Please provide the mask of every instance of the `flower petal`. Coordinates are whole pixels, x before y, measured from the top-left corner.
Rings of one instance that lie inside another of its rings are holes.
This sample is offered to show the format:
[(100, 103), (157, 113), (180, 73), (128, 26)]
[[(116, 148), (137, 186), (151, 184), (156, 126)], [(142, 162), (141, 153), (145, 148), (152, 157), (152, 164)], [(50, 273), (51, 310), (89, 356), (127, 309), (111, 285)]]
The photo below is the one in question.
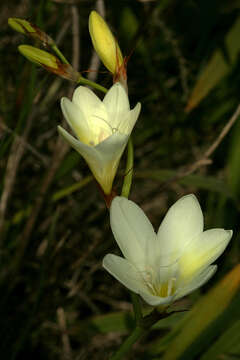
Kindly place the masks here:
[(87, 119), (92, 113), (93, 109), (97, 108), (102, 106), (102, 102), (95, 94), (95, 93), (88, 88), (83, 86), (78, 86), (75, 90), (73, 94), (72, 102), (77, 105), (81, 109)]
[(73, 97), (73, 102), (81, 111), (89, 127), (88, 140), (86, 143), (94, 146), (101, 142), (109, 136), (113, 134), (114, 131), (111, 123), (109, 123), (109, 120), (105, 105), (103, 103), (91, 90), (85, 87), (81, 86), (74, 91)]
[(128, 137), (124, 135), (118, 134), (114, 134), (99, 144), (95, 147), (89, 146), (77, 140), (73, 137), (66, 131), (60, 126), (58, 126), (58, 131), (73, 148), (83, 156), (91, 170), (94, 176), (106, 194), (110, 193), (112, 186), (112, 184), (119, 162), (121, 156), (127, 143)]
[(118, 129), (119, 131), (124, 134), (130, 134), (139, 116), (141, 109), (141, 105), (140, 103), (136, 103), (138, 104), (130, 111), (129, 111), (124, 119), (124, 122), (123, 120), (119, 122)]
[(171, 263), (176, 261), (180, 256), (185, 247), (192, 239), (200, 234), (203, 230), (203, 215), (198, 201), (196, 197), (192, 194), (183, 197), (178, 200), (168, 211), (163, 221), (160, 226), (157, 234), (158, 240), (158, 246), (162, 261), (160, 265), (167, 265)]
[(152, 306), (166, 305), (171, 303), (173, 301), (174, 297), (172, 296), (164, 297), (156, 296), (152, 294), (149, 292), (141, 292), (140, 290), (139, 294), (144, 300), (147, 303)]
[(205, 269), (199, 274), (192, 279), (191, 282), (190, 282), (186, 284), (182, 287), (179, 287), (177, 291), (176, 296), (174, 299), (174, 301), (187, 295), (203, 285), (214, 275), (217, 269), (217, 265), (212, 265), (210, 266), (209, 266)]
[(144, 271), (148, 256), (149, 248), (154, 247), (156, 240), (156, 235), (152, 226), (145, 214), (135, 203), (123, 197), (115, 197), (111, 204), (110, 213), (110, 221), (112, 230), (115, 238), (125, 258), (140, 270)]
[(89, 141), (89, 136), (90, 130), (89, 125), (85, 118), (84, 114), (83, 114), (81, 109), (75, 104), (65, 97), (61, 99), (61, 108), (64, 116), (69, 125), (78, 138), (84, 143), (87, 144)]
[(103, 262), (103, 267), (113, 276), (120, 282), (129, 289), (135, 292), (135, 293), (139, 293), (140, 290), (145, 292), (147, 290), (140, 273), (129, 261), (121, 257), (112, 254), (108, 254), (104, 257)]
[(232, 231), (221, 229), (212, 229), (206, 231), (202, 233), (192, 241), (189, 245), (185, 247), (184, 251), (179, 261), (179, 266), (180, 276), (184, 278), (190, 278), (202, 269), (208, 266), (212, 263), (222, 254), (229, 242), (232, 236)]
[(128, 96), (124, 88), (121, 84), (121, 83), (117, 82), (111, 87), (105, 96), (103, 100), (103, 102), (106, 107), (106, 109), (111, 118), (114, 118), (114, 122), (113, 124), (111, 119), (111, 122), (114, 128), (115, 124), (115, 121), (118, 116), (128, 112), (130, 109)]

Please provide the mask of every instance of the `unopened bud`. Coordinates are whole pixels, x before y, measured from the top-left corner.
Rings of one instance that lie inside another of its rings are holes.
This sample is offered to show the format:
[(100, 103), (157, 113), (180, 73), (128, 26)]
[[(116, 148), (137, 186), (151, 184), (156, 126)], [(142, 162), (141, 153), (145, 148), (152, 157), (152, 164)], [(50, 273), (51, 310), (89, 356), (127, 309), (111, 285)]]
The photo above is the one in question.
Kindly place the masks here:
[(45, 51), (29, 45), (21, 45), (17, 47), (19, 48), (18, 49), (22, 55), (26, 57), (30, 61), (42, 66), (54, 69), (57, 69), (60, 62), (55, 56)]
[(79, 80), (80, 74), (75, 70), (74, 70), (70, 64), (65, 64), (61, 63), (59, 59), (55, 56), (45, 51), (29, 45), (20, 45), (18, 48), (20, 53), (28, 59), (28, 60), (41, 66), (48, 71), (67, 79), (73, 81), (77, 82)]
[(44, 43), (44, 45), (48, 45), (50, 46), (54, 44), (54, 40), (50, 37), (43, 31), (37, 26), (26, 20), (17, 18), (9, 18), (8, 21), (9, 26), (13, 28), (14, 30), (31, 37), (35, 39), (37, 39)]
[(89, 17), (89, 30), (93, 45), (98, 55), (105, 66), (114, 76), (123, 65), (123, 57), (121, 51), (117, 42), (111, 31), (108, 26), (104, 20), (96, 11), (92, 11)]

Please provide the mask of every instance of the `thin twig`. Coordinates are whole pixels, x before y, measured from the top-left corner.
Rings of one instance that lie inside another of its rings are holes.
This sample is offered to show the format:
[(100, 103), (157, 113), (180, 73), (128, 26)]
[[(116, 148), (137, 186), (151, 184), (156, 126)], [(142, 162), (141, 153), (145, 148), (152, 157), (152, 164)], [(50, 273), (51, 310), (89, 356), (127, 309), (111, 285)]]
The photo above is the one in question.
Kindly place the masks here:
[(78, 71), (80, 64), (79, 65), (80, 55), (80, 35), (79, 30), (80, 26), (79, 25), (79, 18), (78, 9), (76, 5), (72, 5), (71, 7), (72, 17), (72, 36), (73, 46), (72, 61), (72, 65), (74, 69)]
[(5, 131), (10, 134), (11, 134), (18, 140), (19, 144), (21, 144), (28, 150), (44, 164), (44, 166), (47, 166), (49, 161), (48, 157), (44, 155), (43, 155), (38, 151), (31, 145), (26, 141), (24, 140), (23, 136), (20, 136), (15, 133), (14, 130), (10, 129), (0, 118), (0, 127)]
[[(15, 137), (15, 138), (12, 144), (11, 149), (6, 168), (4, 186), (2, 193), (0, 204), (0, 233), (1, 233), (4, 225), (6, 213), (8, 205), (13, 189), (15, 182), (18, 169), (20, 162), (24, 153), (25, 148), (23, 145), (23, 141), (26, 142), (27, 138), (32, 126), (32, 122), (34, 115), (33, 111), (32, 114), (28, 117), (24, 131), (20, 141), (19, 137)], [(3, 239), (1, 236), (1, 243)]]
[(175, 58), (176, 57), (178, 64), (180, 77), (183, 93), (183, 98), (184, 100), (188, 98), (189, 91), (187, 77), (188, 77), (188, 73), (186, 65), (186, 60), (182, 54), (177, 40), (174, 36), (172, 32), (166, 25), (161, 18), (160, 20), (159, 17), (159, 13), (157, 10), (157, 14), (155, 16), (156, 22), (157, 24), (161, 29), (164, 35), (166, 40), (172, 47)]
[(170, 179), (163, 183), (160, 189), (161, 191), (167, 186), (171, 183), (172, 183), (182, 178), (191, 174), (201, 167), (204, 166), (209, 165), (213, 162), (210, 158), (210, 157), (218, 147), (229, 132), (232, 127), (233, 126), (240, 115), (240, 104), (239, 104), (231, 117), (223, 128), (222, 130), (216, 139), (209, 147), (204, 153), (202, 157), (198, 160), (191, 164), (186, 166), (180, 170), (178, 174)]
[(204, 156), (205, 158), (209, 158), (213, 153), (225, 137), (227, 135), (231, 128), (233, 126), (240, 114), (240, 104), (239, 104), (236, 109), (234, 113), (222, 130), (218, 137), (205, 153)]
[[(16, 262), (14, 265), (15, 269), (19, 267), (26, 248), (27, 248), (30, 237), (36, 222), (44, 201), (46, 194), (50, 187), (53, 181), (56, 172), (69, 149), (69, 145), (59, 136), (56, 144), (54, 152), (52, 156), (51, 162), (51, 166), (45, 175), (40, 189), (38, 197), (37, 197), (30, 217), (27, 222), (23, 231), (19, 239), (20, 244), (18, 253), (16, 257)], [(73, 61), (78, 69), (79, 57), (79, 52), (76, 56), (74, 49), (72, 63)], [(75, 29), (78, 25), (78, 18), (74, 10), (73, 24), (74, 22), (73, 29)], [(74, 86), (71, 84), (69, 88), (68, 95), (71, 96)], [(76, 36), (79, 32), (73, 34), (73, 44), (76, 44)], [(64, 118), (62, 122), (64, 124)]]
[(57, 310), (57, 316), (58, 320), (59, 328), (61, 332), (62, 336), (63, 349), (62, 358), (64, 360), (71, 360), (72, 358), (72, 351), (68, 334), (67, 333), (67, 328), (65, 314), (64, 309), (61, 307), (60, 306)]

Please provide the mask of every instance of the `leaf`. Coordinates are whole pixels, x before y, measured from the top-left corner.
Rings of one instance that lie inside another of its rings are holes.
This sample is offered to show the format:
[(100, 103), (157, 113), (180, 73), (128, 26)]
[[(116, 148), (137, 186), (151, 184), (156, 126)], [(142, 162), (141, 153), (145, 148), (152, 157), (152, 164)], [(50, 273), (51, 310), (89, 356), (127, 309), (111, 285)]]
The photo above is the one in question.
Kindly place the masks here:
[(219, 50), (215, 51), (215, 52), (210, 59), (201, 73), (194, 87), (184, 111), (189, 112), (198, 105), (219, 82), (222, 78), (228, 74), (237, 58), (238, 53), (240, 49), (239, 35), (240, 31), (240, 19), (237, 19), (235, 23), (232, 27), (228, 33), (225, 38), (225, 44), (228, 57), (230, 61), (230, 65), (227, 63), (223, 53)]
[(67, 196), (80, 189), (87, 185), (87, 184), (93, 180), (93, 176), (91, 175), (88, 176), (84, 178), (80, 181), (73, 184), (58, 191), (54, 193), (51, 200), (54, 201), (56, 201), (62, 199), (62, 198)]
[[(192, 186), (203, 189), (223, 194), (230, 198), (233, 197), (233, 194), (224, 181), (223, 181), (211, 176), (204, 176), (198, 175), (192, 174), (194, 175), (189, 175), (179, 179), (175, 181), (183, 185)], [(161, 170), (138, 171), (134, 172), (134, 176), (141, 178), (147, 178), (160, 181), (165, 182), (169, 181), (178, 175), (178, 171), (163, 169)]]
[(200, 359), (201, 360), (210, 360), (220, 358), (224, 359), (226, 354), (231, 356), (231, 354), (235, 356), (238, 355), (240, 358), (240, 320), (237, 320), (214, 344)]
[[(120, 332), (124, 333), (128, 333), (134, 329), (134, 320), (133, 316), (131, 312), (115, 312), (107, 314), (95, 316), (88, 319), (80, 323), (80, 328), (77, 329), (76, 333), (80, 332), (84, 329), (88, 329), (88, 331), (99, 333)], [(171, 329), (183, 318), (183, 313), (176, 313), (160, 321), (154, 325), (153, 329), (157, 330), (158, 329)]]

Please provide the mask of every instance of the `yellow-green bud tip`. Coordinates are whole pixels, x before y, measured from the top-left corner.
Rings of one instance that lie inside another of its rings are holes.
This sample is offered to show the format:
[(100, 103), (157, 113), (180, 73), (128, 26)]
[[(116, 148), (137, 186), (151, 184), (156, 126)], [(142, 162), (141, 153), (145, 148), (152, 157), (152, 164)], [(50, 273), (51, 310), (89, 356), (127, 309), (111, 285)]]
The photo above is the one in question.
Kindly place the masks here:
[(9, 18), (8, 21), (8, 25), (16, 31), (24, 34), (27, 35), (30, 33), (34, 33), (36, 32), (34, 28), (31, 25), (31, 23), (23, 19), (15, 18)]
[(89, 30), (93, 45), (98, 55), (105, 66), (112, 74), (116, 74), (116, 73), (123, 63), (123, 57), (121, 51), (117, 42), (111, 31), (108, 26), (104, 20), (96, 11), (91, 11), (89, 18)]
[(19, 52), (29, 60), (35, 63), (44, 67), (46, 67), (50, 70), (51, 69), (58, 69), (60, 63), (58, 59), (53, 55), (45, 51), (29, 45), (19, 45), (18, 48)]

